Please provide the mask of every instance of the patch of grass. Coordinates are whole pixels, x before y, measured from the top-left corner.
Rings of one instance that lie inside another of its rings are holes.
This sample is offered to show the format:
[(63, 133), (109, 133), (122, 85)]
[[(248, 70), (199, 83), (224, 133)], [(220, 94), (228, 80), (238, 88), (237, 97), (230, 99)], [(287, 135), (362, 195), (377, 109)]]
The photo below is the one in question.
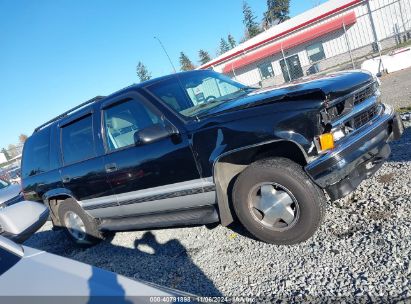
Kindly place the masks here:
[(391, 47), (387, 48), (381, 51), (382, 55), (385, 55), (394, 50), (403, 48), (407, 47), (411, 45), (411, 39), (409, 39), (401, 43)]
[(409, 106), (405, 107), (398, 108), (395, 110), (399, 113), (404, 113), (411, 112), (411, 106)]
[(395, 173), (386, 173), (388, 174), (384, 174), (377, 177), (377, 180), (379, 183), (386, 184), (390, 183), (394, 178), (395, 177)]

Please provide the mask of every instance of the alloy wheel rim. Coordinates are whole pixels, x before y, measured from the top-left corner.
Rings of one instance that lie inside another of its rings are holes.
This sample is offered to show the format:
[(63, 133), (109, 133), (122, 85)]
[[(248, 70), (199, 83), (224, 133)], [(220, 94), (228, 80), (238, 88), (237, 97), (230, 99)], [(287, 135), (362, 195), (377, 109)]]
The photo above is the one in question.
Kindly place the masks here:
[(80, 240), (84, 240), (86, 236), (86, 230), (85, 225), (80, 216), (75, 213), (71, 211), (66, 212), (66, 213), (64, 217), (65, 225), (67, 228), (69, 232), (75, 239)]
[(300, 213), (299, 205), (297, 201), (290, 191), (282, 185), (272, 182), (266, 182), (255, 185), (250, 191), (249, 196), (249, 208), (253, 218), (265, 227), (272, 230), (279, 231), (283, 231), (291, 229), (298, 221)]

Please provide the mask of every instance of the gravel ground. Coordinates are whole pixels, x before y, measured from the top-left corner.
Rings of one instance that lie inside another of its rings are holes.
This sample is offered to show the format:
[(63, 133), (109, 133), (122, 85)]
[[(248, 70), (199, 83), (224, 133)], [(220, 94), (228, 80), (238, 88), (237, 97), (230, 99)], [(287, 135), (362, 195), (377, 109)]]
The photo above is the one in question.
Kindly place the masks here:
[(393, 154), (376, 175), (362, 184), (350, 197), (329, 204), (324, 224), (314, 237), (304, 243), (293, 246), (274, 246), (251, 239), (239, 228), (230, 229), (221, 227), (210, 230), (203, 227), (117, 233), (113, 239), (88, 249), (79, 249), (72, 245), (62, 231), (52, 231), (49, 223), (24, 244), (100, 267), (133, 278), (137, 278), (204, 296), (258, 296), (258, 301), (272, 302), (280, 299), (305, 302), (345, 301), (350, 302), (394, 302), (401, 299), (411, 298), (411, 150), (411, 123), (406, 123), (407, 128), (401, 140), (391, 144)]
[(382, 99), (383, 102), (393, 105), (396, 109), (401, 107), (410, 106), (411, 104), (411, 68), (410, 68), (390, 74), (385, 75), (380, 78), (381, 82), (381, 91), (383, 92)]

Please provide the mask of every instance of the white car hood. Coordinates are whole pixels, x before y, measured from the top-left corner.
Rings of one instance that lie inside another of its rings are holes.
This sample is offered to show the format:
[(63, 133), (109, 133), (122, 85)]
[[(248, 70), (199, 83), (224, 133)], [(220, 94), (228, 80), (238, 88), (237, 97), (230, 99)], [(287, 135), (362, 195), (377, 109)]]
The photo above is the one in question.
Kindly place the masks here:
[(0, 190), (0, 205), (5, 202), (19, 195), (21, 191), (21, 186), (16, 184), (12, 184), (5, 188), (1, 189)]
[(0, 296), (27, 297), (40, 297), (49, 303), (48, 298), (52, 302), (52, 297), (57, 296), (70, 296), (70, 303), (90, 303), (90, 296), (98, 296), (112, 297), (113, 303), (150, 303), (150, 296), (187, 296), (187, 294), (177, 292), (171, 289), (164, 288), (158, 289), (154, 286), (127, 278), (123, 276), (98, 268), (66, 258), (51, 254), (31, 248), (23, 246), (24, 250), (24, 256), (17, 264), (0, 276)]

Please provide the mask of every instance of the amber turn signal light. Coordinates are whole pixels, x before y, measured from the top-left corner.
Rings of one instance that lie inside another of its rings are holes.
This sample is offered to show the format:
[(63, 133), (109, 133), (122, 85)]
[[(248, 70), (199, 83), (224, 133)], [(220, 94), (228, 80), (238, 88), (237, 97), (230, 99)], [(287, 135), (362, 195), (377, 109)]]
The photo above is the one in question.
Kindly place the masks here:
[(334, 148), (334, 137), (332, 133), (326, 133), (321, 135), (320, 134), (319, 138), (321, 149), (322, 151), (329, 150)]

